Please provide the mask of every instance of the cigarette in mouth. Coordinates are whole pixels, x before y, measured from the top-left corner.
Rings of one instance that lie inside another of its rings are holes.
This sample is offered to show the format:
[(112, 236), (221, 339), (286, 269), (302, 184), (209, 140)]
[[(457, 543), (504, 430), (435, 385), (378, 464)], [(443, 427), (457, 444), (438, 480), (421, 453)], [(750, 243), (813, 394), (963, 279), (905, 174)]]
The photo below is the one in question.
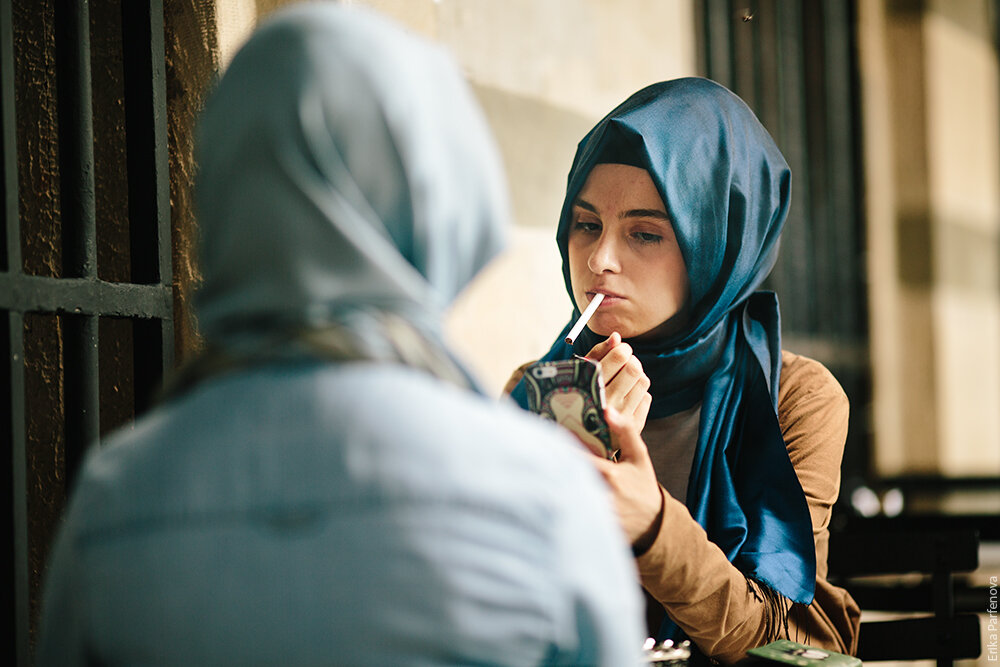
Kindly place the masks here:
[(571, 329), (565, 339), (566, 343), (572, 345), (582, 330), (599, 306), (603, 300), (605, 295), (602, 293), (597, 293)]

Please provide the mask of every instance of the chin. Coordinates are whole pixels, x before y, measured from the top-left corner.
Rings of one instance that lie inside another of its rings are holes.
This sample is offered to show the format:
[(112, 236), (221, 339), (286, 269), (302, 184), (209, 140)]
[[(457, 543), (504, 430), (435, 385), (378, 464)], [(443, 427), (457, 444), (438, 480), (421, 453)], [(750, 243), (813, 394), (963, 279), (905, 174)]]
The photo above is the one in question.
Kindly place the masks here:
[(609, 323), (599, 315), (595, 315), (590, 321), (587, 326), (594, 334), (606, 338), (610, 336), (614, 331), (619, 330), (616, 326), (614, 322)]
[(636, 332), (633, 330), (630, 329), (626, 330), (619, 330), (623, 340), (636, 339), (642, 339), (646, 332)]
[(592, 320), (588, 325), (592, 332), (599, 336), (606, 338), (616, 331), (620, 334), (623, 339), (632, 338), (640, 334), (636, 332), (634, 328), (629, 326), (615, 323), (609, 324), (599, 323)]

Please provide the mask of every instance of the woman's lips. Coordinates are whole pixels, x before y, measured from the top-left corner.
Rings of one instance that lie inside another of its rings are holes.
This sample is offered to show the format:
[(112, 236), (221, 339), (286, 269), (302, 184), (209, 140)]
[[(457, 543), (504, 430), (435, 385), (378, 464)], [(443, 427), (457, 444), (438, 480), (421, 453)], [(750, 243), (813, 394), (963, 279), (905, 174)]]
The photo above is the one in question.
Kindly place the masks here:
[(598, 290), (587, 291), (586, 294), (591, 301), (597, 293), (604, 294), (604, 298), (598, 309), (602, 309), (617, 302), (625, 300), (624, 296), (608, 291), (601, 289), (596, 289)]

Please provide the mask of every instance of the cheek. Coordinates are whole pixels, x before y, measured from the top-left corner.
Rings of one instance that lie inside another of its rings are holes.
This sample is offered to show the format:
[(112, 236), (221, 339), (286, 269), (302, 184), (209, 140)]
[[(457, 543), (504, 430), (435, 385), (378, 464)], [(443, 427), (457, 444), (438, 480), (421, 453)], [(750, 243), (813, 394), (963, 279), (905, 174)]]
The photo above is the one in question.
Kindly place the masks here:
[(686, 299), (689, 291), (689, 284), (686, 270), (682, 261), (678, 264), (672, 264), (668, 273), (667, 279), (670, 286), (670, 292), (674, 300), (681, 306)]
[(571, 270), (575, 271), (582, 255), (578, 243), (574, 242), (573, 238), (571, 237), (567, 245), (567, 259), (570, 265)]
[(658, 270), (648, 270), (642, 280), (650, 308), (647, 316), (660, 322), (670, 318), (683, 306), (688, 294), (688, 283), (686, 271), (682, 261), (678, 264), (676, 255), (661, 257)]
[(688, 290), (688, 282), (687, 273), (684, 261), (677, 245), (670, 244), (663, 247), (655, 258), (650, 256), (645, 263), (645, 283), (650, 284), (655, 283), (658, 287), (657, 292), (661, 295), (659, 300), (667, 300), (675, 302), (686, 297)]
[(582, 252), (571, 242), (568, 246), (567, 253), (567, 259), (573, 291), (576, 293), (579, 282), (581, 278), (587, 271), (586, 260), (586, 255)]

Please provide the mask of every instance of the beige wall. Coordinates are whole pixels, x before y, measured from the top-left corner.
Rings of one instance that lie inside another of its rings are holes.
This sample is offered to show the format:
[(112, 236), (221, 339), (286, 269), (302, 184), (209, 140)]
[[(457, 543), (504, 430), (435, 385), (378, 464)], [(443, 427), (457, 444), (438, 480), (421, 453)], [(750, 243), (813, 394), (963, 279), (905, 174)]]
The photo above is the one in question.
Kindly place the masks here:
[[(506, 164), (514, 218), (510, 247), (459, 299), (448, 318), (448, 331), (454, 346), (496, 396), (515, 366), (543, 354), (571, 313), (571, 305), (563, 287), (554, 232), (567, 174), (577, 142), (596, 121), (635, 90), (656, 81), (695, 73), (693, 0), (360, 0), (344, 4), (369, 5), (450, 49), (465, 72), (491, 124)], [(280, 0), (218, 0), (221, 60), (226, 63), (258, 18), (286, 2)]]
[(968, 0), (958, 3), (939, 1), (925, 3), (859, 2), (863, 116), (865, 147), (874, 406), (875, 464), (882, 474), (940, 472), (950, 475), (1000, 475), (1000, 173), (997, 87), (998, 75), (988, 0)]
[[(858, 2), (873, 382), (872, 426), (876, 470), (884, 474), (935, 472), (957, 475), (1000, 475), (1000, 228), (1000, 175), (996, 56), (991, 39), (987, 0), (908, 2), (875, 0)], [(455, 346), (496, 395), (513, 366), (542, 354), (569, 314), (570, 303), (563, 289), (553, 235), (566, 175), (576, 142), (598, 118), (636, 89), (651, 82), (695, 73), (694, 0), (348, 0), (348, 4), (369, 5), (450, 49), (466, 73), (490, 121), (506, 163), (515, 219), (511, 248), (476, 281), (454, 306), (447, 325)], [(219, 46), (224, 63), (259, 18), (286, 0), (218, 0)]]

